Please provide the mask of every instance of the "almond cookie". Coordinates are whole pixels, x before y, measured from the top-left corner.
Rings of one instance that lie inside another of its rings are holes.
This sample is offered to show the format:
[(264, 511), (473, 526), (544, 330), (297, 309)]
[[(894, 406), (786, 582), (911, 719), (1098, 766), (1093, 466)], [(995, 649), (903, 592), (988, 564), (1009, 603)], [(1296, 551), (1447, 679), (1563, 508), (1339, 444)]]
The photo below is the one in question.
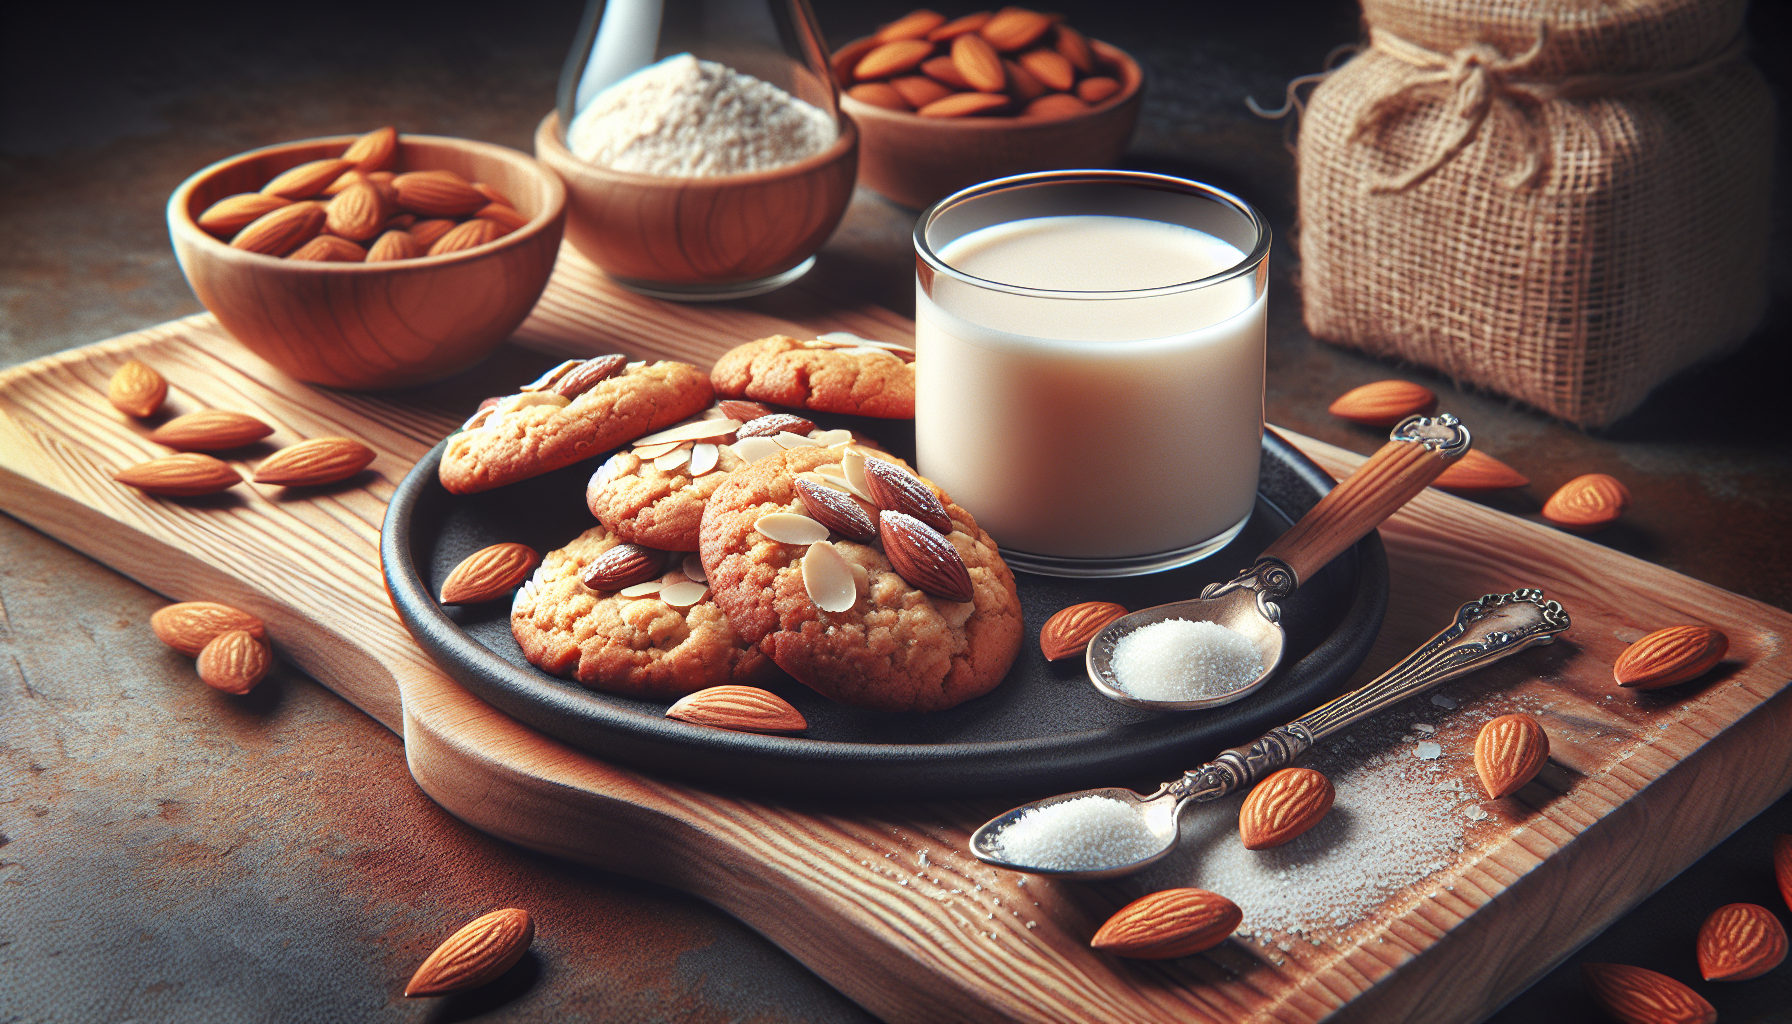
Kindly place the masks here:
[(655, 552), (650, 581), (616, 590), (594, 590), (583, 581), (601, 555), (624, 543), (599, 525), (546, 556), (532, 579), (516, 592), (511, 614), (512, 633), (526, 658), (541, 669), (595, 689), (641, 699), (670, 699), (715, 685), (761, 683), (776, 672), (766, 655), (741, 641), (701, 580), (692, 580), (682, 570), (688, 557), (691, 571), (702, 576), (693, 556)]
[[(878, 509), (851, 459), (867, 453), (850, 446), (837, 448), (793, 448), (736, 471), (709, 498), (703, 516), (700, 542), (703, 566), (719, 604), (745, 642), (755, 643), (785, 671), (824, 695), (848, 705), (888, 711), (939, 711), (988, 692), (1003, 679), (1020, 648), (1022, 611), (1012, 575), (992, 540), (967, 512), (927, 482), (894, 467), (907, 491), (918, 489), (936, 499), (950, 531), (941, 535), (917, 518)], [(906, 531), (929, 531), (931, 543), (888, 554), (891, 520)], [(822, 485), (833, 492), (817, 503), (798, 489)], [(942, 544), (962, 565), (946, 571), (952, 558), (937, 551)], [(940, 592), (969, 594), (969, 600), (938, 596)], [(866, 535), (882, 525), (882, 541)], [(850, 584), (838, 583), (841, 571), (849, 574)], [(898, 460), (871, 452), (898, 468)], [(822, 610), (821, 604), (844, 608), (836, 612)]]
[(458, 495), (483, 491), (549, 472), (597, 455), (651, 431), (676, 423), (710, 404), (712, 388), (701, 369), (679, 362), (622, 363), (619, 355), (565, 363), (536, 382), (480, 411), (449, 439), (440, 463), (439, 478), (446, 489)]
[(915, 376), (911, 350), (841, 334), (832, 334), (824, 338), (804, 341), (780, 334), (735, 347), (716, 362), (710, 377), (717, 394), (727, 398), (747, 398), (802, 409), (892, 419), (914, 418)]

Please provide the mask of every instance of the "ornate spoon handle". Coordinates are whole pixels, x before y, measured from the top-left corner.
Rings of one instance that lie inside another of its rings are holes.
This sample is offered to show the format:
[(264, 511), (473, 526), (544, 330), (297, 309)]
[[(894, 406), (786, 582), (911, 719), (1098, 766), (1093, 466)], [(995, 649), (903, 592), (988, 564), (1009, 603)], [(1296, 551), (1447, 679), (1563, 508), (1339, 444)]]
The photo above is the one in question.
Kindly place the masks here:
[(1221, 798), (1291, 764), (1316, 742), (1390, 706), (1530, 646), (1549, 643), (1570, 625), (1570, 617), (1558, 602), (1546, 600), (1541, 589), (1522, 589), (1506, 594), (1484, 596), (1460, 607), (1453, 623), (1377, 679), (1267, 733), (1247, 747), (1230, 749), (1166, 787), (1180, 800), (1204, 801)]

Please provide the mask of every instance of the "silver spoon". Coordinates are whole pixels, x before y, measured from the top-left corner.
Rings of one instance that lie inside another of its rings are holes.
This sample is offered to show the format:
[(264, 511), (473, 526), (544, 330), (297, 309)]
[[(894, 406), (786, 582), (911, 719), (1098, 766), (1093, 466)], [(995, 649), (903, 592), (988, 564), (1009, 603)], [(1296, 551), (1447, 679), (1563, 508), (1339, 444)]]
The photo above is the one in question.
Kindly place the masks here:
[[(1280, 665), (1285, 644), (1280, 605), (1295, 589), (1418, 494), (1472, 445), (1471, 433), (1452, 414), (1407, 417), (1392, 429), (1387, 443), (1315, 504), (1303, 517), (1265, 550), (1251, 567), (1229, 582), (1209, 585), (1198, 598), (1151, 607), (1119, 617), (1091, 639), (1085, 654), (1088, 677), (1098, 692), (1118, 702), (1143, 709), (1166, 711), (1198, 710), (1237, 701), (1260, 687)], [(1258, 650), (1260, 670), (1254, 679), (1236, 688), (1189, 700), (1165, 701), (1140, 698), (1124, 690), (1113, 668), (1113, 656), (1120, 639), (1133, 630), (1168, 619), (1213, 622), (1242, 634)]]
[[(1183, 805), (1217, 800), (1290, 765), (1315, 744), (1392, 705), (1533, 645), (1548, 644), (1571, 624), (1568, 612), (1537, 589), (1520, 589), (1510, 593), (1484, 596), (1460, 607), (1453, 623), (1376, 679), (1264, 735), (1249, 746), (1227, 750), (1212, 761), (1145, 796), (1126, 788), (1103, 788), (1064, 794), (1009, 810), (981, 826), (970, 838), (970, 850), (977, 858), (992, 865), (1022, 872), (1091, 880), (1118, 877), (1139, 871), (1170, 853), (1179, 839), (1178, 820)], [(1098, 797), (1135, 811), (1142, 826), (1159, 844), (1151, 853), (1117, 863), (1065, 869), (1017, 863), (1002, 850), (999, 835), (1024, 814), (1076, 799)]]

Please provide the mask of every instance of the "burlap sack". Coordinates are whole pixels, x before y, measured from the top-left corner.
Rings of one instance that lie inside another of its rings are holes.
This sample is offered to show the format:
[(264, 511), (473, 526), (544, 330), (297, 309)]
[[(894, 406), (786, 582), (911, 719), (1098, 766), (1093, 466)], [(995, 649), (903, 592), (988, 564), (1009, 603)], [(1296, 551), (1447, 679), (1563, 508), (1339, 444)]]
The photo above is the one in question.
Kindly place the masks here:
[(1743, 0), (1362, 0), (1370, 39), (1362, 51), (1315, 88), (1301, 123), (1298, 147), (1301, 277), (1307, 327), (1318, 338), (1431, 366), (1587, 427), (1609, 424), (1637, 406), (1651, 388), (1687, 365), (1731, 348), (1745, 337), (1765, 307), (1773, 112), (1767, 85), (1742, 56)]

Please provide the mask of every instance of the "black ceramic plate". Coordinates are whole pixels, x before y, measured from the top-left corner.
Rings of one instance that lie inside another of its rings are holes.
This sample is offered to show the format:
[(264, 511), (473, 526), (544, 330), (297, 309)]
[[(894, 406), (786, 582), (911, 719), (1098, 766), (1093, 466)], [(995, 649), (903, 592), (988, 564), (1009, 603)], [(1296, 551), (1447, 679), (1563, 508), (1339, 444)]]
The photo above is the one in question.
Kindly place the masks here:
[[(1387, 565), (1379, 538), (1373, 533), (1305, 584), (1284, 607), (1288, 645), (1282, 670), (1252, 697), (1209, 711), (1162, 714), (1130, 709), (1098, 695), (1086, 680), (1082, 658), (1047, 663), (1036, 644), (1040, 626), (1054, 612), (1077, 601), (1112, 600), (1134, 609), (1197, 595), (1205, 584), (1234, 576), (1333, 485), (1330, 477), (1279, 437), (1265, 433), (1259, 501), (1243, 533), (1221, 553), (1182, 570), (1117, 580), (1083, 581), (1016, 574), (1025, 617), (1021, 651), (1006, 680), (991, 693), (948, 710), (927, 715), (878, 713), (836, 705), (785, 676), (769, 686), (802, 711), (811, 729), (796, 738), (708, 729), (663, 717), (665, 704), (608, 695), (546, 674), (526, 663), (509, 630), (509, 600), (471, 607), (443, 607), (433, 600), (447, 574), (470, 552), (504, 540), (528, 544), (545, 554), (594, 524), (582, 496), (596, 460), (484, 494), (456, 496), (444, 491), (436, 477), (441, 445), (420, 461), (393, 494), (383, 528), (382, 561), (389, 590), (406, 627), (449, 675), (491, 704), (539, 730), (601, 757), (715, 786), (771, 793), (920, 797), (1039, 794), (1126, 783), (1155, 784), (1317, 706), (1335, 693), (1365, 657), (1380, 626), (1387, 599)], [(907, 458), (912, 452), (912, 427), (903, 421), (841, 420)]]

